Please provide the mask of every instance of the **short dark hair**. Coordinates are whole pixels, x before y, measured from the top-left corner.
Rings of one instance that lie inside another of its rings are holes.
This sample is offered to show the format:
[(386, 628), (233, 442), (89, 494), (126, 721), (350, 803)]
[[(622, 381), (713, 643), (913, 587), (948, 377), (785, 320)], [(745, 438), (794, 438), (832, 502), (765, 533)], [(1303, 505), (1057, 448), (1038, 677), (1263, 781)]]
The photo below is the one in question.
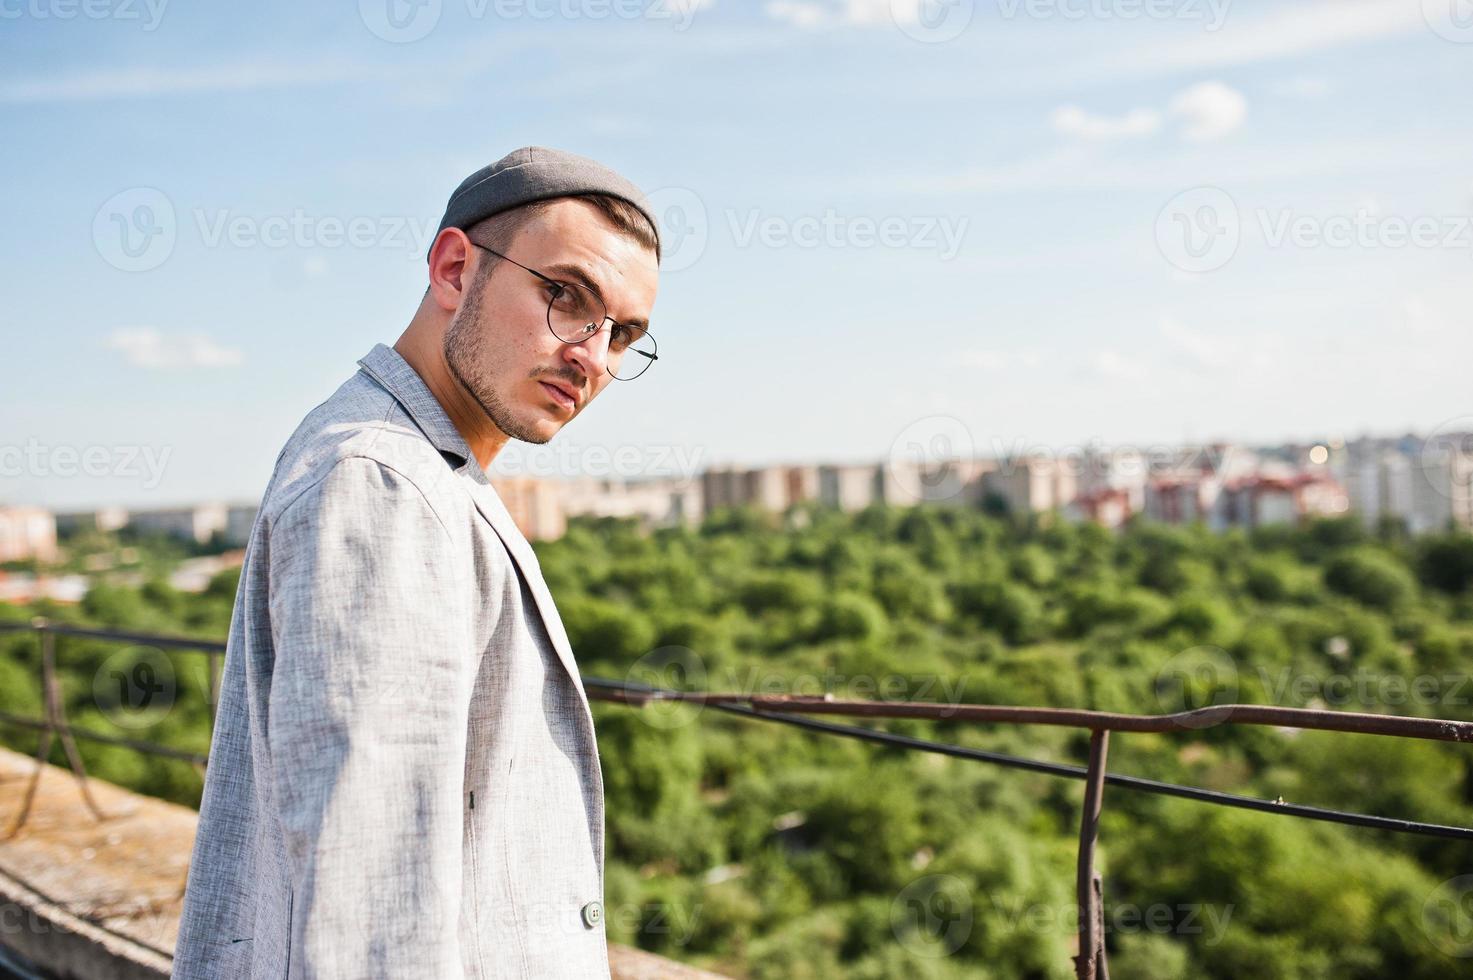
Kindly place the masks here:
[[(478, 243), (498, 251), (505, 251), (517, 234), (528, 222), (560, 200), (568, 199), (560, 197), (537, 201), (487, 217), (465, 229), (466, 234)], [(601, 194), (576, 195), (576, 199), (586, 201), (595, 206), (619, 232), (629, 236), (644, 248), (654, 251), (658, 263), (662, 254), (656, 231), (642, 211), (622, 198)], [(486, 257), (495, 261), (495, 255)]]

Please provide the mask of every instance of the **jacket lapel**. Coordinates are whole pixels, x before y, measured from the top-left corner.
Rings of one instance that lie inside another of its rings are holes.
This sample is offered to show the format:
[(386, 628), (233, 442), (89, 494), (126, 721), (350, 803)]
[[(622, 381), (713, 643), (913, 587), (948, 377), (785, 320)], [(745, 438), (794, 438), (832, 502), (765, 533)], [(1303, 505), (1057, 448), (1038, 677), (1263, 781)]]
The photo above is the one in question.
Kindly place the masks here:
[(358, 361), (359, 366), (397, 400), (424, 435), (444, 455), (448, 454), (459, 460), (454, 469), (464, 476), (477, 508), (500, 537), (529, 587), (551, 642), (572, 681), (591, 727), (592, 715), (570, 644), (534, 553), (460, 433), (421, 378), (396, 350), (380, 343)]
[(496, 532), (513, 558), (527, 583), (552, 644), (561, 662), (573, 681), (580, 701), (592, 725), (592, 715), (571, 646), (534, 552), (507, 510), (493, 486), (477, 482), (472, 485), (473, 498), (477, 508)]

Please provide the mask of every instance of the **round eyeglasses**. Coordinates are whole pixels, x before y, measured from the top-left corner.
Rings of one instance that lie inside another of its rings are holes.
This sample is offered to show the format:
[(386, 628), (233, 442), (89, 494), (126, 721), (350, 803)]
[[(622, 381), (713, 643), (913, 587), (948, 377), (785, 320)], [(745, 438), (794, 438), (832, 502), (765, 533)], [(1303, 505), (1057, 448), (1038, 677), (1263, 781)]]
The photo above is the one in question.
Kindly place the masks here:
[(566, 344), (580, 344), (610, 324), (606, 371), (617, 380), (626, 381), (640, 377), (658, 357), (656, 342), (645, 326), (615, 322), (607, 314), (606, 307), (599, 295), (587, 286), (553, 279), (512, 259), (493, 249), (472, 241), (472, 245), (515, 265), (542, 280), (549, 294), (546, 317), (549, 328), (555, 337)]

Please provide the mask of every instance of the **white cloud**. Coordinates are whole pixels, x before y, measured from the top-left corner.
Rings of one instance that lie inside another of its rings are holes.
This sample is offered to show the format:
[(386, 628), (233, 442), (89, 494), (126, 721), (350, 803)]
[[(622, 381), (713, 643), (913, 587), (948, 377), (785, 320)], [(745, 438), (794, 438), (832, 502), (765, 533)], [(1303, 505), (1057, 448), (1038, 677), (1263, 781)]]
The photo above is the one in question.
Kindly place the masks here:
[(814, 28), (828, 25), (834, 21), (835, 15), (832, 10), (820, 4), (801, 0), (769, 0), (764, 7), (765, 13), (772, 19), (789, 23), (800, 28)]
[(1320, 0), (1311, 4), (1284, 5), (1272, 13), (1248, 19), (1232, 13), (1218, 30), (1201, 32), (1168, 45), (1158, 44), (1143, 45), (1087, 66), (1086, 75), (1153, 74), (1164, 71), (1187, 71), (1246, 64), (1301, 55), (1426, 30), (1419, 3), (1408, 0)]
[(1324, 99), (1334, 92), (1334, 87), (1328, 79), (1318, 76), (1297, 76), (1279, 83), (1274, 89), (1276, 93), (1286, 97), (1306, 101)]
[(770, 0), (763, 8), (770, 18), (808, 29), (841, 24), (868, 26), (918, 22), (925, 0), (828, 0)]
[(1092, 115), (1073, 105), (1066, 105), (1055, 109), (1052, 115), (1052, 123), (1056, 131), (1062, 134), (1090, 140), (1103, 140), (1148, 135), (1157, 131), (1161, 122), (1160, 114), (1152, 109), (1137, 108), (1119, 117)]
[(882, 22), (911, 24), (920, 22), (922, 10), (927, 6), (927, 0), (846, 0), (846, 9), (852, 23), (873, 23)]
[(1042, 355), (1037, 351), (1031, 350), (1011, 351), (977, 348), (959, 352), (958, 359), (962, 366), (993, 372), (1019, 368), (1035, 368), (1042, 362)]
[[(1182, 91), (1171, 100), (1166, 111), (1181, 123), (1181, 135), (1190, 141), (1203, 142), (1218, 139), (1241, 126), (1247, 114), (1247, 102), (1241, 93), (1219, 82), (1200, 83)], [(1057, 107), (1052, 114), (1051, 123), (1057, 133), (1083, 140), (1098, 141), (1151, 135), (1161, 129), (1162, 112), (1149, 108), (1137, 108), (1117, 117), (1091, 114), (1073, 104)]]
[(1091, 366), (1095, 374), (1105, 379), (1115, 381), (1136, 381), (1144, 379), (1149, 372), (1142, 362), (1112, 350), (1103, 350), (1095, 353), (1092, 360)]
[(1239, 128), (1247, 116), (1247, 101), (1241, 93), (1220, 82), (1213, 81), (1196, 84), (1177, 95), (1170, 104), (1169, 113), (1183, 121), (1183, 136), (1192, 141), (1209, 141), (1218, 139)]
[(223, 347), (200, 335), (165, 336), (155, 329), (147, 327), (133, 328), (118, 328), (105, 341), (106, 348), (121, 351), (128, 362), (135, 366), (153, 369), (169, 369), (221, 367), (241, 364), (244, 358), (240, 350)]

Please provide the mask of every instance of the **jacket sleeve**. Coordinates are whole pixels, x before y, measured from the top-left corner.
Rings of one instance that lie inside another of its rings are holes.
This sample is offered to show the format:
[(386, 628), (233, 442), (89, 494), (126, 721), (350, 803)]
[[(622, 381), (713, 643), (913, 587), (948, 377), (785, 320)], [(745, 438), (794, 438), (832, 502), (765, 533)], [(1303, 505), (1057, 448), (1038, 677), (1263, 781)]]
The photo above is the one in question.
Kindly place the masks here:
[(288, 506), (270, 529), (269, 607), (275, 655), (266, 719), (271, 785), (292, 875), (290, 975), (331, 980), (354, 978), (462, 978), (458, 933), (462, 878), (463, 784), (469, 702), (474, 679), (470, 566), (429, 501), (405, 475), (374, 459), (349, 456)]

